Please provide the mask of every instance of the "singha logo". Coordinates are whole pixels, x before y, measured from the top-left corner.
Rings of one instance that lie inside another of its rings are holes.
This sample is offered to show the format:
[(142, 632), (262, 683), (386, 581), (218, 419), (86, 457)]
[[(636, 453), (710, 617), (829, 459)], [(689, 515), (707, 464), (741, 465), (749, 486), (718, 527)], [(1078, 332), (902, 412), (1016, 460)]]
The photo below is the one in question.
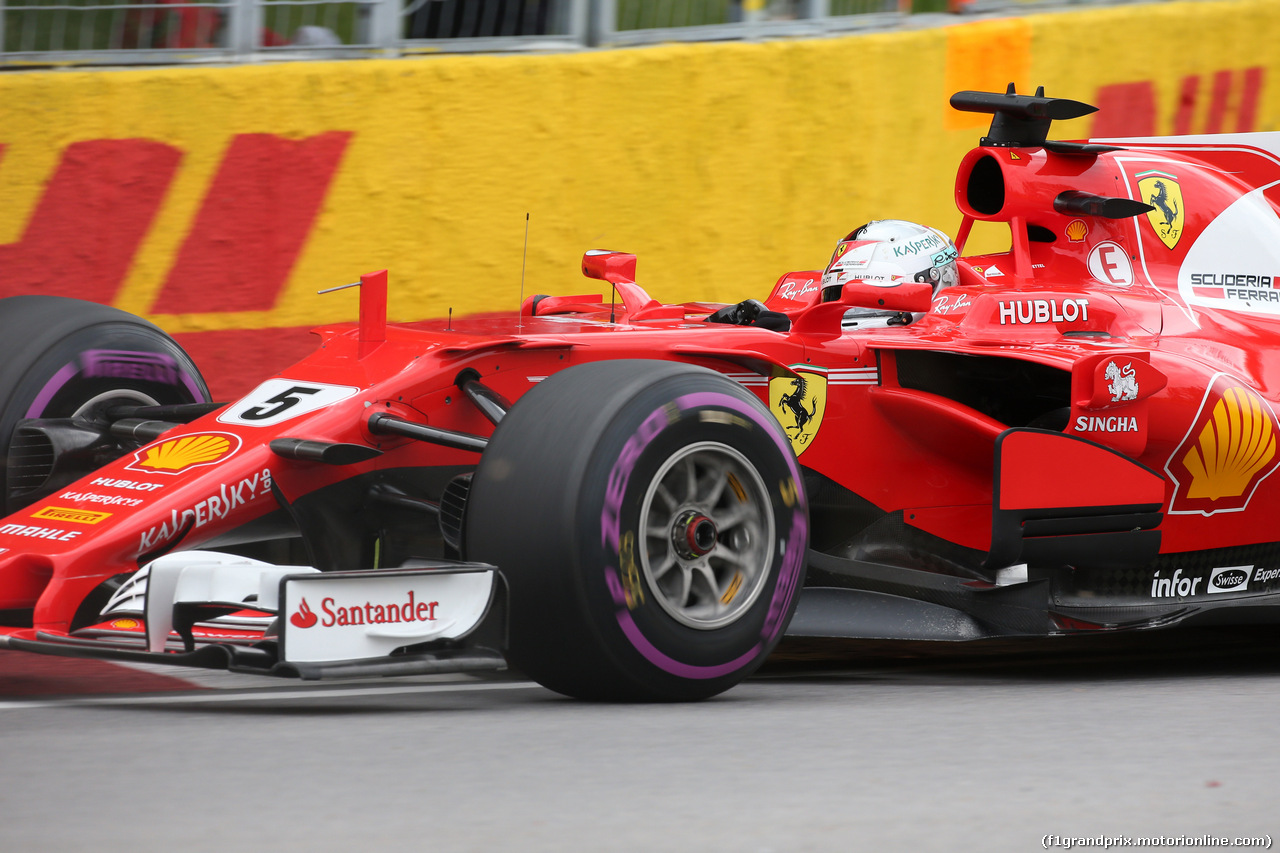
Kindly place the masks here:
[(1132, 364), (1126, 364), (1122, 370), (1115, 362), (1109, 362), (1104, 372), (1104, 376), (1108, 381), (1108, 389), (1111, 395), (1111, 402), (1129, 401), (1137, 399), (1139, 389)]

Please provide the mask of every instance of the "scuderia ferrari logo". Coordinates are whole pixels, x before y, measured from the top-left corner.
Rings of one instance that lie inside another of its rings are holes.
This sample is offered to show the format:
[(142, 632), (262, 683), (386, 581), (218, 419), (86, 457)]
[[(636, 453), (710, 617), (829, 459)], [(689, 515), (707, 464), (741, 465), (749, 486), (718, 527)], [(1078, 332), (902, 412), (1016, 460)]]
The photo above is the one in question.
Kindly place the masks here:
[(1185, 220), (1184, 203), (1178, 179), (1173, 175), (1155, 170), (1149, 170), (1136, 175), (1141, 200), (1152, 206), (1156, 209), (1147, 212), (1147, 217), (1156, 233), (1169, 249), (1173, 249), (1178, 243), (1182, 233)]
[(827, 380), (824, 375), (803, 370), (793, 375), (774, 376), (769, 382), (769, 407), (786, 432), (796, 455), (802, 454), (815, 437), (822, 422), (827, 395)]

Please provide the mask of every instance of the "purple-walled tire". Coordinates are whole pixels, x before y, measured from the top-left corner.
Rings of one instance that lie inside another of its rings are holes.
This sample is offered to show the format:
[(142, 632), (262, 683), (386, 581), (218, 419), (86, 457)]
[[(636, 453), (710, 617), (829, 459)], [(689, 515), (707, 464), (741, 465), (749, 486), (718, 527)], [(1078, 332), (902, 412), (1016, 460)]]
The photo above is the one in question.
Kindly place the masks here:
[(705, 699), (732, 687), (753, 672), (776, 646), (793, 612), (804, 575), (808, 521), (799, 468), (781, 427), (754, 395), (715, 371), (674, 362), (627, 360), (584, 364), (550, 376), (517, 402), (496, 429), (476, 471), (466, 511), (464, 546), (467, 558), (492, 563), (504, 573), (510, 589), (510, 664), (552, 690), (583, 699), (668, 701)]
[[(163, 331), (145, 320), (108, 306), (58, 296), (26, 295), (0, 299), (0, 449), (8, 460), (15, 429), (23, 419), (89, 417), (112, 406), (208, 402), (208, 388), (189, 356)], [(0, 472), (0, 502), (8, 515), (40, 496), (41, 489), (27, 489), (7, 463)]]

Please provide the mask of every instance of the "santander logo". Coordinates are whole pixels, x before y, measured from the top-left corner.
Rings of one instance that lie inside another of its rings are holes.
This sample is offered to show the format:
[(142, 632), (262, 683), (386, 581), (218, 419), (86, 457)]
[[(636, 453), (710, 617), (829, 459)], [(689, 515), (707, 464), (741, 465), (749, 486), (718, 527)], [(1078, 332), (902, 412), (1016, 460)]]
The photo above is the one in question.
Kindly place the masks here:
[(303, 598), (297, 611), (290, 618), (290, 622), (296, 627), (303, 629), (309, 628), (317, 624), (318, 618), (308, 605), (305, 598)]
[(437, 619), (436, 610), (440, 605), (438, 601), (417, 601), (413, 590), (409, 590), (405, 601), (376, 603), (368, 601), (340, 605), (333, 597), (325, 597), (321, 603), (322, 617), (313, 611), (303, 597), (298, 608), (290, 617), (291, 624), (300, 629), (306, 629), (318, 625), (325, 628), (338, 626), (373, 625), (396, 623), (432, 622)]

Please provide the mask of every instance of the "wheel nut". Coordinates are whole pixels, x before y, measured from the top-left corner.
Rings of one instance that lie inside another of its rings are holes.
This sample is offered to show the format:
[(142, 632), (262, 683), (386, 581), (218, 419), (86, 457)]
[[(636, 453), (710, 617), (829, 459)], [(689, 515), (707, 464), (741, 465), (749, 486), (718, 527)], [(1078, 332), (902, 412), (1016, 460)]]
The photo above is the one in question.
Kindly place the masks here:
[(703, 556), (711, 551), (716, 545), (718, 534), (717, 528), (711, 519), (698, 513), (690, 512), (683, 515), (677, 520), (673, 530), (673, 540), (679, 553), (687, 559)]

